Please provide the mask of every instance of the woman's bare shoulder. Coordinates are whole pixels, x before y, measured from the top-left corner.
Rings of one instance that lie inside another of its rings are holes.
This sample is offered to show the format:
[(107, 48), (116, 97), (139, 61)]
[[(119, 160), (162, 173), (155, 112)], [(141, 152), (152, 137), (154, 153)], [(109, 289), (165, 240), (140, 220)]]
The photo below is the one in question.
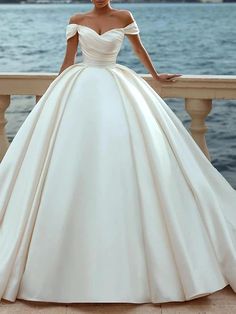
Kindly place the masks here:
[(123, 11), (121, 8), (120, 10), (116, 10), (119, 11), (116, 13), (120, 16), (119, 17), (122, 21), (124, 25), (126, 25), (131, 23), (135, 20), (134, 19), (132, 12), (128, 10), (123, 9)]
[(79, 24), (84, 21), (82, 20), (88, 16), (88, 15), (87, 11), (86, 13), (78, 13), (80, 12), (77, 13), (73, 15), (69, 18), (69, 24)]

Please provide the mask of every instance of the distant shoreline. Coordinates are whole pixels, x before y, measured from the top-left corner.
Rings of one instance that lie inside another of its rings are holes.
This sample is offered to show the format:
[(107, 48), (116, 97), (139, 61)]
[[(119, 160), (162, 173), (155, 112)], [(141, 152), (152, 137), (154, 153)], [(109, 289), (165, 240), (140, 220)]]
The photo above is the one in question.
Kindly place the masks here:
[[(133, 4), (144, 3), (146, 4), (151, 3), (158, 3), (162, 4), (167, 3), (171, 4), (176, 3), (180, 3), (209, 4), (213, 4), (232, 3), (236, 3), (236, 0), (206, 0), (135, 0), (113, 0), (113, 3), (129, 3)], [(31, 4), (29, 5), (38, 4), (76, 4), (83, 3), (81, 4), (91, 3), (91, 1), (89, 0), (77, 0), (79, 1), (73, 0), (51, 0), (53, 1), (47, 0), (17, 0), (0, 0), (0, 5), (3, 4)]]
[[(203, 4), (215, 4), (232, 3), (236, 3), (236, 0), (224, 0), (220, 1), (208, 0), (199, 1), (191, 0), (163, 0), (139, 1), (129, 1), (131, 2), (123, 1), (115, 1), (113, 0), (113, 5), (114, 3), (116, 4), (120, 3), (137, 4), (142, 3), (147, 4), (158, 3), (162, 4), (169, 3), (175, 4), (176, 3), (193, 3), (198, 4), (196, 3)], [(74, 4), (87, 4), (92, 2), (90, 1), (80, 1), (76, 2), (76, 1), (68, 3), (64, 2), (18, 2), (14, 2), (10, 1), (8, 2), (0, 2), (0, 6), (2, 4), (8, 4), (12, 5), (17, 4), (22, 4), (20, 5), (28, 4), (32, 5), (39, 4), (69, 4), (67, 5)]]

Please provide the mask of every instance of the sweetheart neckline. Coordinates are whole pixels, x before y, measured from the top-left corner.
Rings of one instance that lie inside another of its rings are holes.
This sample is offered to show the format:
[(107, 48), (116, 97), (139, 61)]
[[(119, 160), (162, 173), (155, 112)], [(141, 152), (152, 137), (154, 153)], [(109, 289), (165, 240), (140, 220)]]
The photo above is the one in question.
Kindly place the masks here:
[(67, 25), (75, 25), (84, 27), (89, 29), (99, 36), (100, 37), (107, 33), (108, 33), (115, 30), (122, 29), (122, 30), (126, 28), (130, 25), (134, 24), (136, 22), (134, 21), (130, 23), (124, 27), (117, 28), (113, 28), (101, 34), (97, 33), (94, 29), (88, 26), (80, 24), (75, 23), (71, 23)]

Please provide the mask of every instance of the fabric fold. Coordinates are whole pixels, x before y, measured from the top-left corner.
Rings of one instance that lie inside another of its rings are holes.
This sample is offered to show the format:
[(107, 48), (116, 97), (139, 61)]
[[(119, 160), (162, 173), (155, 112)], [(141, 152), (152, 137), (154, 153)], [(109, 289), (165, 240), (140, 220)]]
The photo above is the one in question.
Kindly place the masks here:
[[(74, 66), (74, 73), (69, 68), (61, 76), (51, 83), (46, 92), (33, 109), (33, 113), (29, 116), (32, 120), (26, 118), (18, 134), (1, 163), (0, 181), (3, 188), (9, 187), (5, 195), (2, 189), (0, 196), (1, 210), (2, 223), (0, 241), (0, 279), (0, 296), (9, 297), (6, 288), (10, 291), (9, 299), (14, 300), (18, 290), (20, 281), (24, 268), (26, 260), (27, 252), (33, 230), (34, 224), (40, 204), (40, 196), (42, 192), (44, 179), (45, 179), (49, 165), (54, 143), (61, 117), (71, 90), (81, 72), (82, 68), (78, 71), (78, 66)], [(59, 92), (56, 100), (56, 89), (60, 85), (60, 81), (67, 76), (66, 90)], [(12, 166), (15, 159), (21, 163), (17, 168)], [(21, 193), (21, 186), (24, 186), (24, 194)], [(3, 204), (5, 200), (9, 200), (7, 204)], [(16, 203), (19, 208), (16, 213)], [(19, 154), (16, 159), (16, 152)], [(11, 175), (9, 169), (13, 171)], [(24, 147), (22, 144), (24, 138)], [(68, 80), (68, 73), (70, 77)]]

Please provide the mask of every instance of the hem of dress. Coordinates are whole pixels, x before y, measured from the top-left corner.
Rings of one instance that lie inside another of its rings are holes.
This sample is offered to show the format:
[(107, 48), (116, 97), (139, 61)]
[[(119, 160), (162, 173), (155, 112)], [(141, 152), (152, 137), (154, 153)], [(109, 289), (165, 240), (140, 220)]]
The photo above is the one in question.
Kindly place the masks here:
[[(121, 303), (142, 304), (147, 304), (145, 303), (152, 304), (166, 303), (175, 302), (182, 302), (191, 301), (195, 299), (205, 297), (217, 292), (223, 289), (230, 284), (228, 283), (227, 283), (222, 286), (214, 290), (196, 293), (187, 298), (170, 299), (162, 300), (152, 300), (149, 298), (145, 300), (136, 300), (128, 298), (129, 299), (115, 299), (109, 300), (111, 299), (94, 299), (78, 300), (80, 299), (75, 300), (71, 300), (69, 301), (60, 299), (60, 300), (53, 299), (22, 297), (16, 297), (16, 300), (35, 301), (35, 302), (60, 303), (66, 304), (79, 303)], [(2, 298), (2, 300), (6, 300), (15, 303), (13, 302), (16, 302), (9, 298)]]

